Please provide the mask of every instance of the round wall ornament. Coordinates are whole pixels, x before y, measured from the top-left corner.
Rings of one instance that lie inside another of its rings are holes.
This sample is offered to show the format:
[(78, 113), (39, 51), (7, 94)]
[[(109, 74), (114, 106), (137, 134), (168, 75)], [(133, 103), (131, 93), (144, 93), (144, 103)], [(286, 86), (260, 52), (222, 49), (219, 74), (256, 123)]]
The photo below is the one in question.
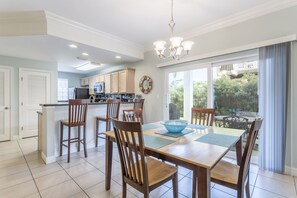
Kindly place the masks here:
[(149, 93), (151, 91), (152, 87), (152, 80), (148, 75), (147, 77), (146, 75), (142, 77), (139, 82), (139, 87), (141, 91), (145, 94)]

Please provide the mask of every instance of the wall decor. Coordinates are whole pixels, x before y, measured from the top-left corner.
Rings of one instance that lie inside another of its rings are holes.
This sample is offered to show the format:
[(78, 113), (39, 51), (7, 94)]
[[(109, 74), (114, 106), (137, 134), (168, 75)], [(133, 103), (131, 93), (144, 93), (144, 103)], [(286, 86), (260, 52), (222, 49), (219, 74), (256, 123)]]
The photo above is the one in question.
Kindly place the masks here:
[(144, 75), (140, 80), (139, 83), (139, 87), (141, 91), (145, 94), (149, 93), (151, 91), (152, 87), (152, 79), (148, 76)]

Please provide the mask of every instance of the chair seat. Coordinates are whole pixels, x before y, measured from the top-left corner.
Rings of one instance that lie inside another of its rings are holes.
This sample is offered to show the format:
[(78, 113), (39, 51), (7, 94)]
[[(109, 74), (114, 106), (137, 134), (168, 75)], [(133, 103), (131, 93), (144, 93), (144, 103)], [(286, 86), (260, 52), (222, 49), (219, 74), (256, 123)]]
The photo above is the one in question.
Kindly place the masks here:
[(211, 171), (211, 179), (214, 180), (236, 185), (238, 183), (238, 179), (239, 171), (240, 167), (237, 165), (221, 160)]
[(146, 157), (147, 161), (148, 177), (149, 186), (152, 186), (174, 175), (177, 171), (176, 167), (154, 159), (150, 157)]
[[(96, 116), (96, 118), (97, 120), (102, 120), (102, 121), (105, 121), (108, 120), (108, 118), (106, 116)], [(110, 118), (109, 119), (110, 119)]]
[(85, 122), (79, 122), (73, 123), (69, 123), (69, 120), (61, 120), (61, 122), (63, 125), (70, 126), (80, 126), (85, 125)]

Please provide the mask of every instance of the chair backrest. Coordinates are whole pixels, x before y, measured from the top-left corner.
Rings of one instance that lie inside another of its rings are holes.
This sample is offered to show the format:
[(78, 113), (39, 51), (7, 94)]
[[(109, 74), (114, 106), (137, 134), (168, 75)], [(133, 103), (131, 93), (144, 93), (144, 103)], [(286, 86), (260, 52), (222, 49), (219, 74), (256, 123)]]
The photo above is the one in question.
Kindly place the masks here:
[(138, 108), (139, 109), (123, 110), (123, 120), (129, 122), (141, 122), (139, 123), (143, 124), (143, 120), (142, 109)]
[(112, 118), (116, 118), (117, 120), (119, 116), (120, 100), (121, 99), (117, 99), (109, 98), (111, 99), (107, 99), (107, 115), (106, 113), (107, 118), (111, 119)]
[(129, 122), (119, 121), (112, 118), (113, 122), (114, 130), (118, 149), (121, 163), (122, 173), (124, 177), (132, 182), (141, 186), (143, 185), (146, 186), (148, 185), (148, 175), (145, 155), (144, 150), (144, 141), (141, 126), (139, 122)]
[(145, 99), (135, 99), (134, 104), (134, 109), (138, 109), (139, 108), (143, 110), (144, 100)]
[(213, 126), (214, 114), (215, 110), (212, 108), (192, 108), (191, 122), (192, 124), (196, 124), (208, 126)]
[(86, 121), (87, 109), (89, 101), (88, 99), (77, 99), (73, 100), (69, 100), (68, 120), (70, 126), (76, 126), (85, 124)]
[(248, 118), (243, 117), (234, 115), (235, 116), (229, 116), (223, 117), (223, 125), (226, 129), (227, 128), (242, 129), (247, 130), (248, 126)]
[(249, 173), (250, 160), (255, 143), (256, 140), (261, 126), (263, 121), (263, 119), (259, 118), (252, 123), (250, 131), (248, 136), (246, 145), (244, 150), (239, 172), (238, 179), (238, 185), (240, 185), (244, 184), (245, 180)]

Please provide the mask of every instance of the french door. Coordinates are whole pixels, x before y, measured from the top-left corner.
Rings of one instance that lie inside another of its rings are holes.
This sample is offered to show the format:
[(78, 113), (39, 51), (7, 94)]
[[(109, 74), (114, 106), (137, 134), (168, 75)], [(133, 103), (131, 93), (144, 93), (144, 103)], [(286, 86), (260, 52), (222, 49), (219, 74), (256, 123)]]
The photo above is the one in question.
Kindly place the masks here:
[(0, 141), (5, 141), (10, 140), (11, 130), (11, 81), (11, 69), (7, 67), (4, 67), (0, 66)]
[(24, 138), (38, 135), (38, 120), (37, 111), (41, 110), (40, 104), (50, 103), (51, 93), (51, 73), (47, 71), (26, 69), (20, 69), (20, 110), (20, 133), (22, 138)]

